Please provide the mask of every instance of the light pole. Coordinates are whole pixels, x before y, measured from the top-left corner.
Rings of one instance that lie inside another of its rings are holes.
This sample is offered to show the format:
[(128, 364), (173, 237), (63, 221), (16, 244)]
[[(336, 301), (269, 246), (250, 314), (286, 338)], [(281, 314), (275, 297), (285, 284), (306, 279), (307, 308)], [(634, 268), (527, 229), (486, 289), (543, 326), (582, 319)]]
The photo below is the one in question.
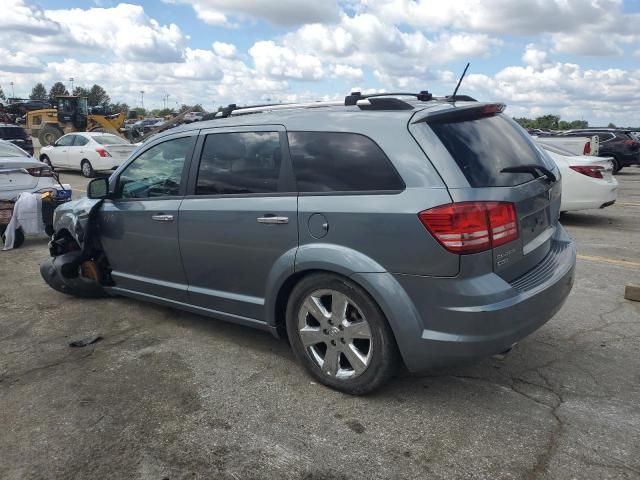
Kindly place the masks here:
[(12, 90), (12, 97), (15, 98), (14, 86), (14, 82), (12, 80), (10, 83)]
[(142, 90), (140, 91), (141, 95), (141, 108), (144, 109), (144, 90)]
[(69, 80), (71, 83), (71, 94), (73, 94), (74, 86), (74, 77), (70, 77)]

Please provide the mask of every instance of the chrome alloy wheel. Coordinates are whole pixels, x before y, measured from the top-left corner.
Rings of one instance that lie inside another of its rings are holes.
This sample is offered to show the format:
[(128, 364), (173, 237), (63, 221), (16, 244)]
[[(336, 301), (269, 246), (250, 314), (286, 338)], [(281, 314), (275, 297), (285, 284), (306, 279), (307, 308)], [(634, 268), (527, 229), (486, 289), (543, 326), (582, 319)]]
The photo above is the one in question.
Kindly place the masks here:
[(298, 313), (298, 333), (305, 350), (311, 359), (326, 375), (339, 379), (348, 379), (357, 377), (365, 371), (370, 364), (373, 350), (373, 341), (370, 327), (360, 308), (347, 296), (335, 290), (325, 289), (314, 291), (305, 298)]

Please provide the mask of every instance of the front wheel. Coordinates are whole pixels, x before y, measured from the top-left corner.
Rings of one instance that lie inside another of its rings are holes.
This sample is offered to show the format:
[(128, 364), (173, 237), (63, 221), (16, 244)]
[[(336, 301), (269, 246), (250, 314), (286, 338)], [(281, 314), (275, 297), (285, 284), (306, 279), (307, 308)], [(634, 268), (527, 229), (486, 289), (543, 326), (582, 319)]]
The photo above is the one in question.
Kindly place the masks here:
[(398, 351), (393, 334), (381, 310), (369, 295), (359, 286), (341, 277), (330, 274), (318, 274), (304, 278), (294, 289), (290, 297), (287, 310), (287, 333), (295, 355), (298, 360), (316, 380), (337, 390), (350, 394), (366, 394), (382, 386), (394, 373), (398, 364)]
[(81, 163), (81, 171), (84, 177), (88, 178), (92, 178), (95, 176), (95, 172), (91, 164), (88, 160), (83, 160)]

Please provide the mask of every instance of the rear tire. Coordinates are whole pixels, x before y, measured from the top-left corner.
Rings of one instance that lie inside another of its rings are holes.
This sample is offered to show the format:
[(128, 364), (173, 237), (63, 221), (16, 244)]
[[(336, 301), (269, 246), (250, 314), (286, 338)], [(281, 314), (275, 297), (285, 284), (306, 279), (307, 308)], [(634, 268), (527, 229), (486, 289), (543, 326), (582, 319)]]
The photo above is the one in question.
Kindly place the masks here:
[[(24, 233), (22, 229), (23, 228), (19, 228), (15, 230), (14, 237), (14, 241), (13, 248), (15, 249), (20, 247), (24, 243), (25, 239)], [(6, 229), (6, 226), (2, 226), (2, 231), (1, 233), (3, 244), (6, 242), (6, 237), (5, 233)]]
[(370, 393), (388, 381), (395, 372), (399, 362), (399, 354), (393, 333), (383, 313), (375, 302), (365, 290), (345, 278), (331, 274), (314, 274), (303, 279), (296, 285), (290, 296), (286, 312), (287, 334), (294, 353), (298, 361), (318, 382), (345, 393), (358, 395)]
[(618, 159), (614, 158), (612, 161), (613, 171), (614, 174), (618, 173), (623, 168), (621, 164)]
[(62, 132), (58, 128), (51, 126), (47, 125), (39, 130), (38, 134), (38, 138), (39, 142), (42, 147), (52, 145), (56, 140), (62, 136)]
[(95, 172), (91, 164), (88, 160), (84, 159), (81, 163), (81, 171), (84, 177), (88, 178), (92, 178), (95, 177)]

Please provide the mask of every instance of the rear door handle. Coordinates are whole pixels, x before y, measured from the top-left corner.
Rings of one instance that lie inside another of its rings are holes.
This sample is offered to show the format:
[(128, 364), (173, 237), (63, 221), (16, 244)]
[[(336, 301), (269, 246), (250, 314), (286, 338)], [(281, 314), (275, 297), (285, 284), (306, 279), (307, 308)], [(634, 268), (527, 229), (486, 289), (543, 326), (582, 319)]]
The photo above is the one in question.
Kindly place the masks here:
[(172, 215), (159, 214), (155, 215), (152, 215), (152, 220), (162, 222), (170, 222), (174, 220), (174, 216)]
[(258, 217), (257, 220), (258, 223), (269, 224), (286, 224), (290, 221), (288, 217), (276, 216), (267, 216), (269, 215), (262, 217)]

